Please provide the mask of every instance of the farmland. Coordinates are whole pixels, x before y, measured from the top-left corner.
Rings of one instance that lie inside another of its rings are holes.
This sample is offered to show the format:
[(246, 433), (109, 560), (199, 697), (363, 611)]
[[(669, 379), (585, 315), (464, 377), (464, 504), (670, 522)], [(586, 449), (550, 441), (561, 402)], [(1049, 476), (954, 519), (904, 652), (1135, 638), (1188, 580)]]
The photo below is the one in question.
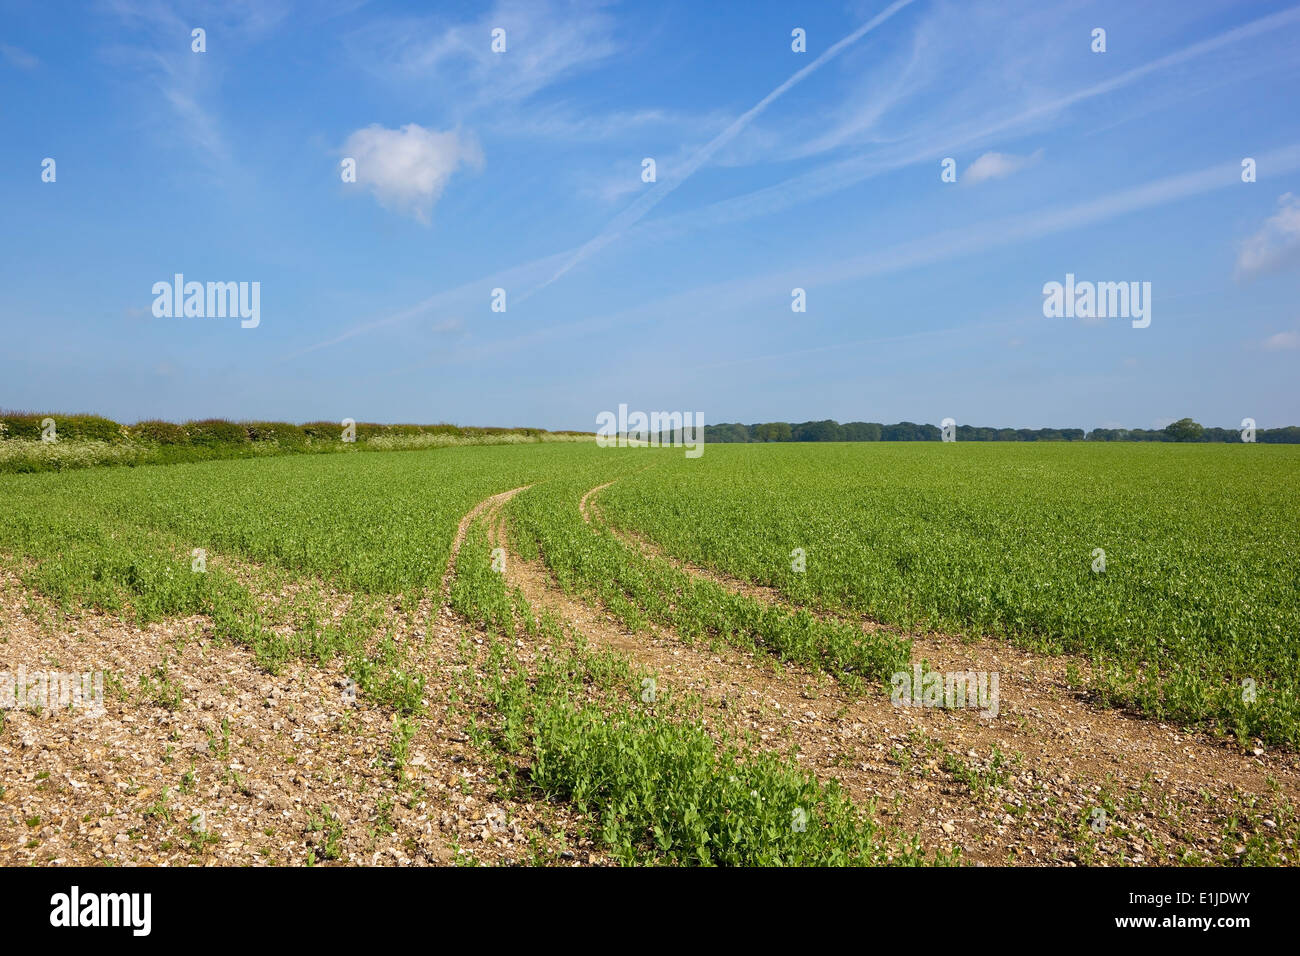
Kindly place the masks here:
[[(1148, 447), (976, 444), (958, 447), (895, 444), (861, 452), (852, 446), (768, 446), (744, 452), (723, 445), (700, 464), (672, 460), (612, 485), (601, 499), (612, 523), (646, 535), (676, 556), (778, 589), (795, 603), (858, 613), (905, 628), (1010, 636), (1039, 649), (1077, 653), (1106, 666), (1105, 695), (1157, 717), (1190, 721), (1208, 718), (1294, 748), (1300, 741), (1300, 690), (1296, 640), (1300, 624), (1300, 454), (1290, 448)], [(1241, 681), (1250, 678), (1260, 693), (1254, 703), (1243, 702)], [(806, 552), (806, 571), (792, 571), (791, 551)]]
[[(562, 862), (579, 845), (589, 861), (657, 864), (1047, 862), (1292, 862), (1300, 685), (1296, 451), (1288, 447), (1004, 444), (714, 445), (698, 460), (670, 450), (557, 443), (274, 457), (0, 476), (3, 631), (12, 664), (90, 668), (128, 643), (110, 713), (163, 721), (177, 742), (196, 728), (251, 750), (237, 759), (206, 744), (188, 766), (161, 755), (151, 769), (154, 798), (227, 808), (226, 831), (281, 791), (291, 825), (224, 838), (273, 862), (359, 861), (374, 853), (457, 862)], [(890, 678), (912, 668), (1002, 673), (1003, 714), (892, 707)], [(81, 851), (76, 838), (48, 825), (50, 793), (33, 780), (0, 796), (0, 844), (11, 861)], [(180, 862), (220, 851), (178, 838), (170, 815), (155, 804), (118, 811), (136, 821), (129, 841)], [(323, 753), (350, 739), (361, 754), (301, 778), (331, 797), (308, 801), (275, 763), (308, 739)], [(0, 754), (39, 745), (51, 722), (11, 710), (0, 733)], [(234, 677), (197, 678), (214, 654)], [(461, 846), (460, 816), (474, 817), (475, 845)], [(274, 709), (288, 695), (313, 718)], [(205, 794), (186, 774), (219, 781)], [(1090, 826), (1103, 809), (1115, 830)], [(479, 819), (465, 798), (494, 808)]]

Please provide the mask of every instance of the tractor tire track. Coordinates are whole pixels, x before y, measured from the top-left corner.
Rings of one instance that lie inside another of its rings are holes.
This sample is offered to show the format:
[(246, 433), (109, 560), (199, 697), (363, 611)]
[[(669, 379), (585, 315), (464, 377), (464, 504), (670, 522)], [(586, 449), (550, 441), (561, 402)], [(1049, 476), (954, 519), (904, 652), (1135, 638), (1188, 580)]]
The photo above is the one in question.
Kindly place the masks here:
[(447, 563), (440, 585), (440, 595), (441, 607), (445, 607), (449, 599), (451, 586), (455, 576), (455, 569), (460, 550), (471, 526), (484, 512), (495, 513), (506, 502), (516, 495), (532, 487), (530, 483), (489, 497), (481, 501), (463, 516), (459, 524), (449, 552)]
[[(1049, 861), (1169, 864), (1187, 852), (1230, 863), (1249, 834), (1278, 823), (1265, 817), (1229, 834), (1227, 806), (1272, 794), (1294, 805), (1300, 796), (1300, 755), (1241, 749), (1222, 738), (1091, 705), (1069, 672), (1072, 664), (1086, 675), (1087, 661), (1027, 652), (997, 639), (969, 639), (934, 633), (911, 635), (914, 659), (942, 671), (981, 671), (1000, 674), (999, 714), (985, 719), (972, 709), (894, 706), (884, 694), (850, 695), (834, 678), (785, 662), (779, 674), (736, 649), (705, 651), (656, 626), (648, 646), (643, 635), (608, 640), (608, 631), (623, 631), (610, 615), (570, 609), (570, 618), (586, 616), (584, 631), (633, 651), (638, 661), (684, 680), (733, 723), (759, 732), (761, 742), (788, 740), (798, 745), (800, 762), (821, 779), (837, 779), (858, 802), (896, 803), (888, 812), (920, 830), (927, 847), (958, 843), (969, 858), (988, 863)], [(631, 548), (754, 600), (794, 608), (778, 590), (742, 581), (672, 558), (646, 539), (608, 526), (595, 499), (611, 481), (586, 491), (578, 505), (585, 522), (610, 531)], [(1127, 799), (1145, 808), (1131, 817), (1111, 812), (1112, 821), (1095, 836), (1087, 823), (1104, 802)], [(527, 598), (542, 598), (550, 576), (538, 567), (524, 588)], [(1003, 779), (985, 792), (998, 800), (974, 799), (958, 778), (981, 790), (980, 779)], [(874, 630), (902, 631), (853, 616), (824, 614)], [(1021, 755), (1016, 765), (994, 766), (993, 753)], [(1072, 834), (1061, 833), (1060, 819), (1085, 822)], [(727, 712), (737, 699), (751, 706), (741, 715)]]

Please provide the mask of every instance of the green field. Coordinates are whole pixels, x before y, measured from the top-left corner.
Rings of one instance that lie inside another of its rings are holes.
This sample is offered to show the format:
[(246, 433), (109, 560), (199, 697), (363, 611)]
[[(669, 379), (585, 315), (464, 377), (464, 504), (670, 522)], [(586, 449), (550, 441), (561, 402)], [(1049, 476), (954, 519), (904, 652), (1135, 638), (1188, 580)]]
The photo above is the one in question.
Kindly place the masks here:
[[(697, 460), (674, 451), (557, 443), (347, 455), (309, 455), (0, 477), (0, 554), (25, 587), (72, 611), (94, 607), (140, 621), (193, 613), (208, 616), (215, 637), (247, 646), (272, 674), (292, 658), (341, 659), (372, 703), (418, 719), (422, 685), (412, 648), (394, 638), (394, 613), (408, 620), (439, 590), (459, 520), (488, 496), (530, 484), (504, 508), (513, 552), (543, 562), (563, 591), (606, 608), (634, 630), (655, 622), (683, 637), (828, 673), (860, 695), (882, 694), (890, 674), (910, 663), (909, 634), (928, 630), (1006, 638), (1042, 652), (1075, 654), (1093, 663), (1093, 702), (1293, 749), (1300, 743), (1298, 449), (1283, 446), (870, 443), (712, 446)], [(922, 862), (914, 845), (896, 845), (860, 821), (833, 787), (825, 791), (786, 761), (744, 756), (740, 743), (714, 743), (686, 709), (648, 716), (622, 697), (632, 677), (578, 647), (558, 667), (527, 678), (510, 659), (511, 638), (560, 632), (492, 573), (486, 527), (473, 526), (457, 563), (451, 606), (499, 640), (482, 693), (496, 715), (489, 737), (505, 754), (529, 753), (532, 786), (594, 812), (609, 845), (627, 862)], [(821, 807), (829, 828), (821, 842), (778, 840), (769, 817), (806, 804)], [(679, 559), (779, 590), (785, 602), (763, 602), (683, 568)], [(726, 809), (750, 792), (774, 795), (743, 833)], [(599, 518), (585, 522), (578, 503), (594, 487), (613, 482), (598, 494)], [(329, 598), (342, 592), (354, 598), (342, 619), (325, 613)], [(582, 686), (610, 687), (603, 704), (583, 701)], [(655, 798), (666, 774), (688, 789)], [(191, 571), (196, 547), (212, 561), (203, 575)], [(894, 626), (868, 633), (859, 626), (863, 617)], [(795, 548), (806, 552), (806, 570), (791, 568)], [(1097, 548), (1105, 550), (1105, 570), (1093, 570)]]
[[(610, 449), (563, 444), (340, 456), (298, 456), (0, 478), (6, 509), (0, 549), (24, 563), (25, 583), (64, 602), (131, 609), (142, 617), (202, 608), (212, 584), (188, 573), (191, 549), (199, 547), (368, 594), (415, 595), (440, 581), (457, 521), (478, 501), (503, 490), (532, 483), (511, 505), (513, 541), (526, 556), (542, 555), (563, 586), (592, 594), (633, 624), (647, 619), (864, 679), (884, 679), (907, 654), (903, 641), (871, 640), (832, 621), (765, 609), (649, 557), (581, 521), (577, 503), (586, 490), (613, 480), (598, 501), (613, 526), (643, 535), (674, 556), (782, 590), (795, 605), (860, 614), (901, 627), (1008, 636), (1042, 649), (1080, 654), (1104, 666), (1098, 691), (1149, 714), (1191, 722), (1209, 720), (1289, 746), (1300, 742), (1300, 587), (1300, 450), (1283, 446), (880, 443), (713, 446), (698, 460), (668, 450)], [(1240, 681), (1255, 680), (1259, 698), (1244, 704)], [(791, 570), (796, 547), (806, 553), (806, 571)], [(1097, 548), (1105, 550), (1105, 572), (1093, 571)]]
[[(1013, 636), (1033, 646), (1084, 655), (1106, 666), (1101, 691), (1152, 716), (1182, 720), (1217, 719), (1236, 729), (1295, 747), (1300, 737), (1300, 449), (1276, 446), (912, 443), (908, 444), (717, 446), (695, 463), (674, 459), (617, 483), (601, 495), (607, 516), (617, 525), (644, 533), (671, 553), (742, 578), (777, 587), (798, 603), (851, 611), (903, 627)], [(792, 572), (791, 551), (806, 549), (806, 573)], [(1258, 699), (1243, 702), (1242, 680), (1254, 680)], [(1093, 572), (1097, 548), (1104, 550), (1105, 573)]]

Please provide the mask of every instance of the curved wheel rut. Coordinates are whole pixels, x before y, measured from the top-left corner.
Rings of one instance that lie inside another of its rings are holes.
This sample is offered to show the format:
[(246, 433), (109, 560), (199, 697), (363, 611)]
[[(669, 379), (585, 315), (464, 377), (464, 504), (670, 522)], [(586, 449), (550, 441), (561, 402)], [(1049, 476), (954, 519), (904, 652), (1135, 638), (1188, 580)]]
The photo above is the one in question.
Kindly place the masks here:
[[(1223, 739), (1090, 705), (1065, 676), (1071, 659), (1027, 652), (1001, 641), (930, 634), (912, 636), (915, 661), (927, 660), (933, 669), (999, 673), (998, 715), (985, 717), (972, 709), (894, 707), (884, 691), (856, 697), (825, 674), (748, 655), (733, 648), (707, 648), (657, 626), (633, 635), (603, 609), (561, 592), (543, 566), (509, 556), (506, 578), (534, 605), (544, 607), (597, 643), (615, 648), (665, 677), (668, 685), (698, 694), (705, 702), (707, 719), (731, 727), (766, 748), (795, 752), (799, 762), (822, 780), (837, 779), (860, 804), (875, 801), (882, 817), (919, 832), (928, 847), (961, 846), (968, 858), (983, 862), (1169, 863), (1190, 851), (1205, 859), (1233, 860), (1252, 830), (1278, 824), (1267, 812), (1233, 830), (1229, 822), (1259, 797), (1300, 804), (1300, 758), (1284, 753), (1242, 752)], [(776, 590), (738, 582), (673, 559), (639, 537), (616, 532), (629, 545), (752, 598), (791, 607)], [(595, 497), (613, 481), (587, 490), (578, 504), (585, 522), (604, 525)], [(489, 515), (493, 546), (507, 546), (504, 511), (498, 503)], [(1105, 813), (1105, 825), (1094, 831), (1098, 812)]]

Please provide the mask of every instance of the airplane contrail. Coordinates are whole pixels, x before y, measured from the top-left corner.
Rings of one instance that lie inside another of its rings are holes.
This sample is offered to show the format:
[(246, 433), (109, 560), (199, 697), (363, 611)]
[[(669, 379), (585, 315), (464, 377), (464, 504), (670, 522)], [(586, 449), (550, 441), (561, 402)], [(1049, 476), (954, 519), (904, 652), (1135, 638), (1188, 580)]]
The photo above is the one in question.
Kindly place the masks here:
[[(1210, 52), (1300, 20), (1300, 6), (1292, 6), (1260, 18), (1125, 71), (1116, 76), (1037, 105), (974, 131), (968, 131), (923, 147), (908, 155), (882, 160), (858, 157), (834, 162), (773, 185), (696, 210), (675, 215), (659, 222), (685, 229), (742, 220), (753, 216), (770, 214), (794, 204), (828, 194), (883, 171), (903, 167), (1059, 111), (1084, 100), (1112, 92), (1154, 72), (1176, 66)], [(563, 250), (430, 297), (415, 306), (378, 321), (362, 324), (288, 355), (286, 359), (340, 343), (368, 331), (400, 323), (444, 303), (460, 302), (460, 295), (481, 295), (482, 289), (526, 280), (528, 270), (544, 271), (554, 263), (559, 263), (559, 270), (515, 301), (521, 301), (551, 284), (577, 264), (616, 238), (619, 231), (632, 225), (684, 179), (685, 175), (642, 197), (593, 240), (581, 246)], [(760, 110), (812, 70), (903, 6), (897, 3), (822, 54), (734, 123), (687, 164), (690, 174), (734, 136)]]
[(693, 154), (673, 176), (635, 201), (618, 215), (598, 234), (586, 243), (550, 278), (519, 298), (523, 301), (556, 281), (580, 263), (606, 246), (620, 234), (643, 217), (740, 133), (774, 101), (848, 47), (902, 9), (910, 5), (915, 0), (897, 0), (878, 15), (830, 47), (813, 61), (795, 73), (732, 123), (712, 140)]

